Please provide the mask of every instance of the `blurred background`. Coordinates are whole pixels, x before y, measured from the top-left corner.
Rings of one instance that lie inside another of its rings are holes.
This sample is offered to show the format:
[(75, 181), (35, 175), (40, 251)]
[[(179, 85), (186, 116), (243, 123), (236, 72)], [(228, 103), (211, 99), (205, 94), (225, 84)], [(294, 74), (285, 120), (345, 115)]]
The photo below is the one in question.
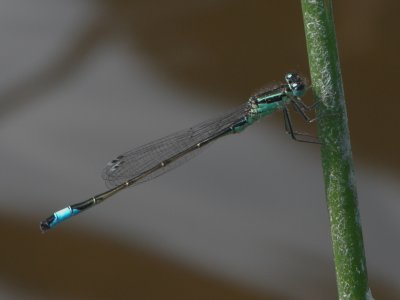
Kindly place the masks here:
[[(220, 140), (194, 160), (158, 179), (122, 192), (103, 204), (45, 234), (40, 234), (38, 222), (56, 210), (104, 191), (105, 187), (98, 174), (110, 159), (137, 146), (221, 114), (247, 100), (250, 95), (268, 83), (281, 81), (286, 72), (295, 70), (309, 77), (300, 1), (183, 1), (39, 0), (33, 1), (3, 0), (0, 5), (0, 139), (1, 171), (0, 232), (2, 239), (0, 253), (0, 299), (337, 299), (336, 287), (318, 146), (294, 142), (284, 133), (282, 116), (278, 114), (261, 121), (241, 134)], [(400, 68), (397, 56), (400, 50), (397, 19), (400, 2), (367, 0), (361, 4), (347, 1), (335, 1), (335, 18), (348, 110), (370, 284), (375, 299), (399, 299), (400, 207), (399, 194), (400, 146), (398, 128), (399, 97), (395, 91)]]

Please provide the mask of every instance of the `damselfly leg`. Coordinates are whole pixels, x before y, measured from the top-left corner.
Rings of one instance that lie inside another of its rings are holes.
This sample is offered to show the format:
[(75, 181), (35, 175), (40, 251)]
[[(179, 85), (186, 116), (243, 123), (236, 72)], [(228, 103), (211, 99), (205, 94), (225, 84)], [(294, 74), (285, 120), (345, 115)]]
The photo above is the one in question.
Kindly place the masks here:
[[(293, 123), (290, 114), (289, 109), (286, 105), (283, 109), (283, 113), (285, 129), (286, 133), (290, 135), (293, 140), (300, 142), (310, 143), (317, 144), (322, 144), (317, 137), (311, 135), (306, 133), (302, 133), (294, 130)], [(302, 101), (295, 98), (293, 98), (291, 103), (294, 108), (307, 123), (313, 122), (317, 118), (310, 118), (304, 110), (311, 110), (310, 106), (306, 106)]]

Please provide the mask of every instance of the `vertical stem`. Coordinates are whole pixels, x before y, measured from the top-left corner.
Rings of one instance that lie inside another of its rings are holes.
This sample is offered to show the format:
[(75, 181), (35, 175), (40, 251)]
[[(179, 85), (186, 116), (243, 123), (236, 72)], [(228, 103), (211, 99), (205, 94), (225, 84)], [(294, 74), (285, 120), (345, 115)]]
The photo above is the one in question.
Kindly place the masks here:
[(357, 195), (354, 177), (351, 148), (342, 80), (335, 33), (331, 0), (301, 0), (312, 84), (315, 100), (319, 103), (317, 113), (319, 117), (318, 126), (319, 137), (322, 142), (321, 153), (328, 209), (329, 213), (338, 292), (340, 300), (355, 299), (372, 299), (368, 284), (367, 273), (359, 211), (358, 210)]

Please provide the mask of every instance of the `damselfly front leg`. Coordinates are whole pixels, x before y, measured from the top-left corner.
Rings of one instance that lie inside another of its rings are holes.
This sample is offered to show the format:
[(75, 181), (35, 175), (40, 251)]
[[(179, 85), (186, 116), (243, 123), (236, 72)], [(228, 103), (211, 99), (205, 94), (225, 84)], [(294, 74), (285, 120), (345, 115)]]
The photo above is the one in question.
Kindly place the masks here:
[[(300, 142), (310, 143), (317, 144), (321, 144), (321, 143), (318, 138), (309, 134), (305, 133), (301, 133), (294, 130), (293, 124), (288, 107), (286, 105), (283, 109), (283, 113), (285, 129), (286, 133), (290, 135), (293, 140)], [(294, 104), (295, 109), (296, 109), (306, 122), (310, 123), (313, 121), (303, 110), (298, 107), (296, 102), (293, 101), (292, 104)]]

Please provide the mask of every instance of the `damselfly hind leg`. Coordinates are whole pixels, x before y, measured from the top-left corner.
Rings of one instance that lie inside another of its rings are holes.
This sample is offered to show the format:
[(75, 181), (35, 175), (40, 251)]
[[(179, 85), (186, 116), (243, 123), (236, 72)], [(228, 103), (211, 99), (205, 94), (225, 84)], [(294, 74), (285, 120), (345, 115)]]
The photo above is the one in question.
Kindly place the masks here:
[(311, 105), (306, 105), (302, 100), (297, 97), (293, 98), (291, 103), (292, 103), (295, 109), (302, 117), (307, 123), (311, 123), (317, 121), (317, 120), (328, 116), (333, 116), (338, 114), (335, 113), (326, 113), (312, 118), (307, 115), (306, 111), (314, 111), (317, 106), (322, 104), (322, 101), (317, 101), (315, 102)]

